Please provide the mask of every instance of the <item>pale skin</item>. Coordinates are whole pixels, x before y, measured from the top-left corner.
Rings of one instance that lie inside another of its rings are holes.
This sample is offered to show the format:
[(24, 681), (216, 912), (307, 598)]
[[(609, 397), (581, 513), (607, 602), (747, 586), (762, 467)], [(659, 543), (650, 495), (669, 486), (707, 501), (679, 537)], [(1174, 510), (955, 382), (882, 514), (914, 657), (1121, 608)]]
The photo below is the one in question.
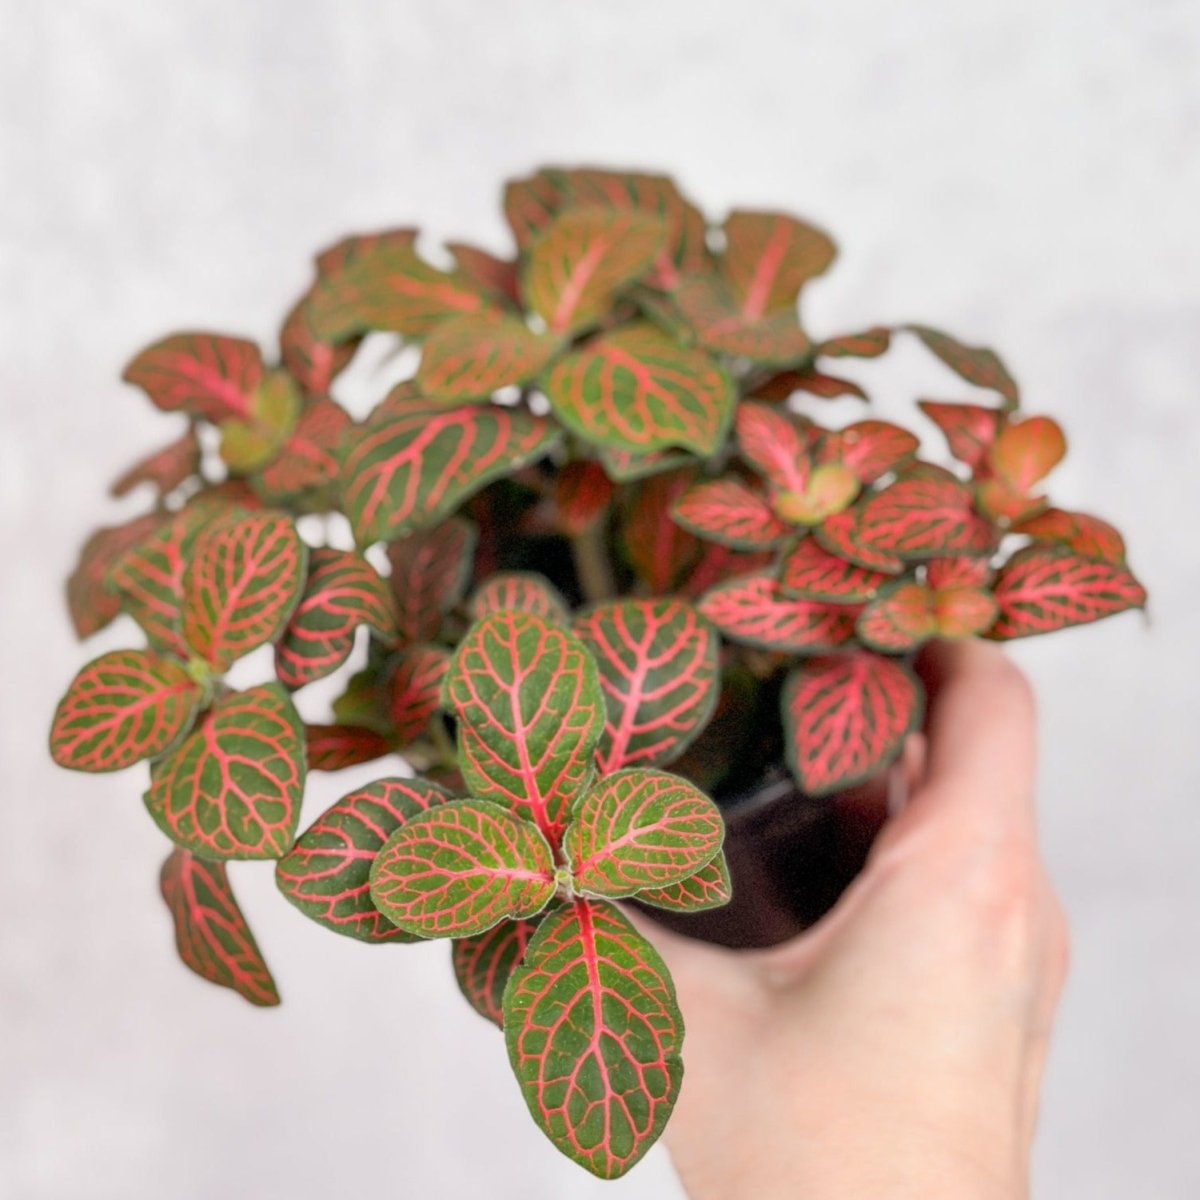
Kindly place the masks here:
[(769, 951), (734, 952), (690, 941), (639, 920), (663, 954), (674, 976), (686, 1023), (685, 1080), (665, 1140), (690, 1200), (1018, 1200), (1028, 1195), (1029, 1156), (1050, 1029), (1067, 968), (1067, 926), (1039, 853), (1033, 802), (1035, 726), (1031, 691), (1022, 674), (993, 646), (971, 643), (931, 647), (920, 662), (931, 696), (925, 737), (912, 739), (906, 755), (912, 799), (883, 829), (864, 870), (826, 919), (794, 941)]

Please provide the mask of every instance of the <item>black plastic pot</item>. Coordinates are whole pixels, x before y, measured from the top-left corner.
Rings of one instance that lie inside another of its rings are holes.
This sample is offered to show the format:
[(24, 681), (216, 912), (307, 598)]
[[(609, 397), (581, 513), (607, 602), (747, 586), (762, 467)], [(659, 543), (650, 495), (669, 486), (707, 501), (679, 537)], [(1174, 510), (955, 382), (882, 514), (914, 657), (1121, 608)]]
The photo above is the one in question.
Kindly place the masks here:
[(813, 924), (830, 909), (862, 867), (872, 843), (890, 808), (899, 802), (900, 773), (887, 772), (850, 791), (820, 798), (807, 797), (782, 770), (774, 772), (751, 791), (721, 802), (726, 822), (725, 852), (733, 886), (732, 901), (722, 908), (687, 914), (645, 909), (650, 916), (669, 928), (693, 938), (734, 948), (768, 947), (786, 941)]

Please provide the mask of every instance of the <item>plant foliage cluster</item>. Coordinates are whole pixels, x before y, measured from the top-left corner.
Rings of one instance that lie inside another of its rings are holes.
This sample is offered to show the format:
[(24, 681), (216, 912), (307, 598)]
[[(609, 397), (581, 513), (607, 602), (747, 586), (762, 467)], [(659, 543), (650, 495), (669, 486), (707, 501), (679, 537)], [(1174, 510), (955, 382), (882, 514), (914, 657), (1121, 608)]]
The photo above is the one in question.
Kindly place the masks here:
[[(228, 884), (228, 860), (273, 859), (280, 891), (312, 920), (368, 944), (452, 938), (454, 971), (470, 1004), (503, 1028), (512, 1066), (534, 1118), (558, 1147), (601, 1177), (624, 1174), (660, 1133), (680, 1086), (682, 1026), (665, 965), (613, 901), (695, 911), (729, 899), (717, 795), (748, 782), (745, 766), (786, 759), (805, 793), (833, 793), (886, 768), (922, 715), (922, 689), (907, 660), (927, 638), (1016, 638), (1092, 621), (1145, 603), (1116, 529), (1096, 517), (1051, 506), (1041, 485), (1066, 448), (1053, 419), (1021, 412), (1017, 386), (996, 354), (919, 325), (814, 337), (800, 322), (802, 290), (832, 264), (836, 248), (823, 231), (783, 213), (734, 211), (715, 229), (665, 176), (551, 168), (507, 185), (503, 205), (517, 245), (511, 258), (452, 242), (447, 266), (433, 266), (409, 228), (348, 238), (318, 256), (313, 282), (285, 319), (274, 357), (235, 335), (175, 333), (137, 354), (123, 377), (181, 425), (177, 438), (123, 474), (112, 491), (154, 497), (150, 510), (91, 536), (68, 583), (69, 610), (81, 638), (127, 613), (145, 636), (141, 647), (102, 654), (73, 680), (53, 719), (51, 753), (66, 768), (105, 772), (149, 762), (148, 812), (173, 845), (160, 879), (185, 963), (261, 1006), (279, 1002), (274, 982)], [(880, 357), (902, 335), (917, 339), (962, 381), (964, 396), (920, 402), (925, 434), (945, 439), (945, 462), (925, 461), (917, 434), (878, 418), (830, 419), (867, 395), (853, 378), (855, 361)], [(339, 403), (337, 381), (367, 336), (382, 332), (420, 348), (419, 366), (358, 421)], [(305, 776), (401, 753), (414, 769), (349, 793), (300, 832)], [(368, 651), (323, 724), (303, 722), (292, 696), (348, 662), (358, 637)], [(238, 659), (271, 645), (275, 677), (237, 690), (225, 678)], [(343, 513), (355, 543), (298, 533), (299, 517)]]

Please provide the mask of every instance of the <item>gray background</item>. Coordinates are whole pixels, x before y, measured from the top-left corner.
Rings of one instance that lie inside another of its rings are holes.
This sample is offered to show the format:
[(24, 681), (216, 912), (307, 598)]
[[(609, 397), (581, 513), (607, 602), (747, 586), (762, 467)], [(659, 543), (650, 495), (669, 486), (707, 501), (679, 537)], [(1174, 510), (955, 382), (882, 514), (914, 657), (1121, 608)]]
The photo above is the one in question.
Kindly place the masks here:
[[(1195, 5), (1162, 0), (899, 4), (889, 0), (825, 3), (283, 2), (1, 2), (0, 7), (0, 657), (0, 1196), (24, 1200), (201, 1200), (348, 1195), (675, 1198), (668, 1160), (656, 1152), (625, 1182), (604, 1187), (560, 1160), (526, 1118), (495, 1035), (458, 1001), (440, 947), (370, 949), (326, 934), (287, 907), (261, 866), (231, 872), (286, 998), (282, 1009), (263, 1013), (193, 979), (175, 961), (154, 886), (164, 844), (140, 807), (141, 770), (95, 780), (53, 771), (42, 746), (52, 704), (84, 654), (71, 640), (58, 590), (86, 530), (127, 510), (103, 501), (103, 487), (131, 455), (164, 440), (169, 423), (116, 379), (128, 353), (172, 327), (214, 327), (271, 339), (277, 318), (306, 280), (310, 251), (344, 232), (418, 220), (436, 237), (464, 235), (504, 248), (498, 181), (547, 159), (670, 167), (710, 212), (737, 203), (791, 207), (833, 227), (844, 247), (838, 271), (812, 289), (807, 321), (818, 332), (917, 318), (1001, 347), (1024, 386), (1028, 403), (1065, 421), (1075, 454), (1053, 481), (1056, 497), (1118, 519), (1153, 595), (1150, 627), (1133, 617), (1016, 649), (1041, 691), (1044, 736), (1041, 788), (1046, 850), (1074, 922), (1075, 961), (1049, 1077), (1036, 1165), (1037, 1196), (1179, 1200), (1199, 1194), (1200, 888), (1196, 522), (1200, 514), (1200, 16)], [(961, 395), (949, 376), (912, 348), (858, 375), (880, 386), (885, 408), (919, 393)], [(361, 776), (318, 779), (308, 816)], [(120, 625), (88, 648), (97, 653), (131, 637)]]

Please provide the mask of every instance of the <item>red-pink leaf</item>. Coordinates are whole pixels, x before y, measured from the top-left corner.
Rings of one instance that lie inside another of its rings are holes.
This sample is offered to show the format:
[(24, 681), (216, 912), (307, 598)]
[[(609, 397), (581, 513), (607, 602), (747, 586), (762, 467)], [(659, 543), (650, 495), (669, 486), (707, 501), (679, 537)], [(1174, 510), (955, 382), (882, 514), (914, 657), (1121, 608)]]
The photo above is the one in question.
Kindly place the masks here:
[(252, 341), (210, 333), (182, 333), (167, 337), (142, 351), (125, 368), (122, 377), (125, 381), (140, 387), (158, 408), (169, 412), (182, 410), (193, 416), (216, 422), (231, 417), (245, 417), (265, 372), (259, 348)]
[(476, 541), (475, 525), (459, 517), (451, 517), (434, 527), (416, 531), (388, 545), (388, 556), (392, 569), (391, 584), (397, 607), (398, 631), (404, 643), (428, 642), (437, 636), (446, 613), (462, 598), (470, 576)]
[(780, 588), (785, 595), (800, 599), (846, 604), (867, 601), (892, 577), (887, 573), (861, 566), (829, 552), (812, 538), (804, 538), (788, 553), (783, 562), (780, 577)]
[(818, 356), (840, 358), (844, 357), (867, 358), (875, 358), (886, 352), (890, 346), (891, 330), (883, 326), (874, 326), (860, 333), (836, 337), (820, 343), (816, 351)]
[(571, 867), (573, 887), (581, 894), (617, 898), (630, 896), (647, 887), (656, 888), (678, 884), (705, 866), (720, 851), (725, 829), (717, 806), (690, 782), (664, 772), (630, 769), (608, 775), (581, 797), (572, 810), (572, 819), (563, 839), (563, 850)]
[(1062, 459), (1066, 452), (1066, 442), (1061, 427), (1051, 417), (1033, 416), (1023, 420), (1007, 422), (987, 454), (988, 467), (1010, 488), (1020, 493), (1027, 493), (1049, 473)]
[(838, 432), (826, 434), (821, 440), (817, 461), (845, 464), (863, 484), (869, 484), (914, 457), (920, 445), (918, 438), (903, 428), (883, 421), (867, 420), (853, 424)]
[(842, 790), (877, 773), (899, 753), (908, 734), (919, 726), (923, 710), (923, 694), (917, 678), (901, 663), (864, 650), (808, 660), (789, 675), (782, 700), (789, 759), (800, 786), (812, 796)]
[(921, 558), (965, 554), (986, 554), (994, 547), (995, 537), (991, 526), (973, 511), (971, 490), (965, 485), (952, 480), (901, 479), (880, 491), (865, 503), (858, 521), (857, 538), (864, 545), (906, 558)]
[(866, 569), (894, 575), (902, 572), (906, 568), (905, 560), (897, 555), (866, 544), (861, 537), (861, 507), (843, 510), (828, 517), (813, 532), (818, 544), (830, 553)]
[(394, 642), (397, 636), (394, 602), (386, 583), (365, 559), (353, 552), (322, 548), (310, 552), (308, 574), (299, 603), (292, 613), (275, 648), (275, 674), (288, 688), (299, 688), (334, 671), (345, 662), (353, 648), (355, 629), (365, 624), (386, 641)]
[(529, 613), (509, 611), (493, 614), (471, 628), (458, 646), (445, 687), (445, 698), (458, 720), (460, 765), (472, 796), (498, 801), (536, 824), (555, 846), (566, 823), (568, 805), (592, 779), (594, 750), (604, 725), (604, 705), (595, 664), (579, 639)]
[(1026, 534), (1038, 541), (1060, 544), (1084, 557), (1097, 559), (1117, 565), (1124, 565), (1126, 553), (1125, 543), (1119, 531), (1107, 522), (1088, 514), (1051, 508), (1021, 522), (1013, 531)]
[(219, 523), (205, 530), (196, 541), (193, 555), (184, 570), (182, 628), (186, 643), (218, 671), (225, 671), (238, 658), (273, 639), (281, 632), (298, 600), (305, 575), (307, 551), (290, 518), (279, 514), (263, 513)]
[(297, 424), (274, 458), (261, 469), (257, 478), (265, 495), (282, 499), (291, 498), (307, 490), (333, 484), (339, 472), (337, 453), (342, 436), (352, 423), (344, 409), (326, 396), (308, 400), (300, 415)]
[(743, 317), (748, 320), (756, 320), (774, 313), (792, 310), (802, 286), (810, 279), (826, 271), (836, 255), (836, 246), (821, 230), (785, 214), (768, 212), (734, 211), (724, 222), (725, 248), (719, 261), (722, 273)]
[(274, 1006), (280, 1004), (278, 990), (229, 885), (224, 863), (206, 861), (182, 849), (175, 849), (163, 864), (160, 877), (161, 892), (174, 920), (177, 951), (182, 962), (203, 979), (232, 989), (255, 1006)]
[(391, 748), (389, 740), (376, 731), (368, 728), (343, 724), (320, 724), (304, 726), (308, 770), (335, 771), (377, 759), (387, 754)]
[(679, 595), (692, 599), (700, 596), (720, 582), (763, 569), (772, 562), (774, 555), (771, 551), (753, 552), (740, 552), (716, 543), (706, 543), (703, 548), (701, 556), (676, 589)]
[(966, 403), (950, 403), (922, 400), (917, 405), (939, 428), (945, 437), (951, 454), (973, 470), (981, 466), (999, 431), (1001, 414), (998, 410)]
[(1036, 544), (1018, 552), (1000, 568), (993, 591), (1000, 613), (989, 636), (1003, 640), (1049, 632), (1071, 626), (1089, 623), (1134, 608), (1145, 607), (1146, 591), (1126, 567), (1096, 559), (1086, 558), (1060, 546)]
[(468, 601), (467, 612), (471, 620), (478, 620), (492, 613), (513, 610), (529, 612), (552, 624), (565, 625), (569, 619), (566, 601), (545, 577), (532, 572), (511, 571), (493, 575), (477, 588)]
[(521, 281), (522, 294), (530, 310), (542, 318), (551, 332), (570, 335), (598, 322), (619, 289), (646, 273), (663, 247), (666, 231), (665, 224), (659, 219), (631, 211), (588, 208), (568, 211), (555, 218), (531, 246)]
[(276, 881), (280, 891), (307, 916), (338, 933), (368, 942), (408, 942), (416, 939), (395, 926), (380, 913), (371, 898), (369, 876), (373, 862), (392, 833), (410, 819), (445, 801), (446, 793), (435, 784), (419, 779), (390, 778), (378, 780), (341, 798), (309, 827), (276, 866)]
[(917, 335), (927, 348), (962, 379), (976, 386), (995, 390), (1005, 399), (1007, 408), (1016, 408), (1020, 399), (1017, 385), (998, 356), (991, 349), (969, 346), (944, 333), (926, 326), (911, 325), (907, 328)]
[(174, 842), (186, 849), (210, 859), (260, 859), (281, 857), (292, 844), (304, 788), (305, 762), (303, 726), (283, 687), (273, 684), (221, 696), (182, 744), (154, 763), (146, 803), (154, 820)]
[(502, 259), (465, 242), (446, 242), (446, 249), (453, 255), (459, 272), (482, 290), (494, 292), (506, 302), (517, 304), (519, 300), (519, 292), (517, 264), (514, 260)]
[(179, 438), (140, 460), (114, 481), (110, 488), (110, 495), (121, 498), (143, 483), (150, 483), (160, 497), (173, 491), (184, 482), (198, 473), (200, 467), (201, 449), (194, 427), (189, 426), (186, 432)]
[(520, 317), (506, 315), (460, 315), (437, 326), (425, 343), (415, 383), (422, 394), (448, 401), (485, 400), (502, 387), (527, 383), (541, 371), (557, 351), (561, 343), (558, 337), (532, 332)]
[(811, 351), (811, 342), (791, 310), (780, 310), (765, 316), (750, 316), (740, 308), (738, 302), (722, 279), (712, 274), (697, 274), (684, 277), (672, 293), (675, 305), (701, 347), (713, 354), (728, 355), (770, 365), (790, 365), (806, 359)]
[(857, 634), (864, 644), (885, 653), (900, 653), (916, 646), (935, 635), (938, 631), (934, 592), (921, 583), (905, 582), (891, 589), (868, 605), (858, 617)]
[(162, 518), (158, 513), (149, 513), (118, 526), (101, 528), (91, 535), (82, 548), (76, 565), (66, 583), (66, 595), (69, 614), (76, 634), (82, 641), (109, 625), (120, 611), (120, 599), (106, 587), (106, 579), (113, 561), (128, 547), (141, 540), (157, 526)]
[(597, 753), (601, 771), (607, 773), (627, 765), (667, 764), (679, 756), (704, 729), (712, 715), (719, 691), (718, 637), (691, 605), (677, 599), (629, 599), (592, 606), (577, 617), (573, 629), (595, 658), (608, 716)]
[(370, 868), (370, 895), (378, 909), (399, 928), (421, 937), (460, 937), (480, 933), (508, 918), (528, 918), (540, 912), (554, 896), (556, 885), (552, 849), (535, 826), (519, 819), (499, 804), (472, 799), (446, 802), (410, 818), (390, 835)]
[(570, 537), (575, 537), (593, 527), (605, 515), (615, 491), (614, 486), (601, 464), (595, 461), (575, 460), (565, 465), (556, 476), (554, 498), (560, 531)]
[(862, 387), (851, 381), (810, 370), (788, 370), (779, 373), (756, 387), (753, 392), (754, 398), (776, 402), (784, 401), (796, 392), (800, 391), (826, 399), (836, 399), (847, 395), (867, 401), (868, 396)]
[(503, 1027), (502, 998), (510, 975), (523, 958), (527, 947), (541, 918), (537, 917), (531, 919), (507, 920), (480, 934), (453, 940), (452, 960), (457, 982), (463, 995), (479, 1014), (499, 1027)]
[(180, 663), (145, 650), (123, 650), (106, 653), (79, 671), (57, 707), (50, 736), (50, 750), (58, 765), (80, 771), (99, 772), (120, 770), (146, 758), (154, 758), (169, 750), (188, 729), (201, 698), (201, 689)]
[(613, 905), (580, 899), (545, 916), (529, 944), (522, 964), (513, 971), (503, 998), (503, 1021), (510, 1060), (534, 1120), (561, 1151), (602, 1179), (626, 1174), (659, 1136), (675, 1102), (683, 1071), (680, 1053), (684, 1031), (669, 974), (659, 955)]
[(442, 687), (449, 665), (450, 653), (441, 646), (418, 645), (405, 649), (390, 676), (389, 687), (389, 714), (397, 744), (404, 746), (424, 736), (439, 705)]
[(730, 640), (771, 650), (790, 653), (815, 653), (841, 646), (853, 638), (858, 607), (789, 598), (781, 591), (779, 582), (770, 571), (762, 571), (721, 584), (709, 591), (700, 602), (699, 609)]
[(765, 499), (736, 478), (727, 477), (694, 485), (676, 502), (671, 511), (672, 517), (685, 528), (703, 538), (736, 548), (750, 550), (774, 547), (791, 532), (790, 526), (777, 517)]
[(334, 379), (353, 357), (358, 345), (356, 340), (339, 345), (319, 338), (312, 324), (308, 302), (310, 293), (306, 292), (289, 312), (279, 333), (281, 364), (311, 396), (320, 397), (327, 393)]
[(985, 588), (991, 580), (992, 573), (988, 558), (948, 557), (929, 560), (925, 565), (926, 581), (931, 588), (938, 589), (963, 588)]
[(770, 406), (752, 402), (742, 402), (738, 407), (735, 419), (737, 444), (743, 458), (781, 491), (801, 493), (806, 489), (811, 468), (807, 435), (792, 421)]
[(702, 542), (676, 523), (671, 514), (673, 507), (691, 485), (695, 477), (692, 469), (680, 469), (651, 477), (640, 484), (625, 516), (623, 535), (625, 550), (636, 575), (655, 593), (669, 592), (701, 551)]

